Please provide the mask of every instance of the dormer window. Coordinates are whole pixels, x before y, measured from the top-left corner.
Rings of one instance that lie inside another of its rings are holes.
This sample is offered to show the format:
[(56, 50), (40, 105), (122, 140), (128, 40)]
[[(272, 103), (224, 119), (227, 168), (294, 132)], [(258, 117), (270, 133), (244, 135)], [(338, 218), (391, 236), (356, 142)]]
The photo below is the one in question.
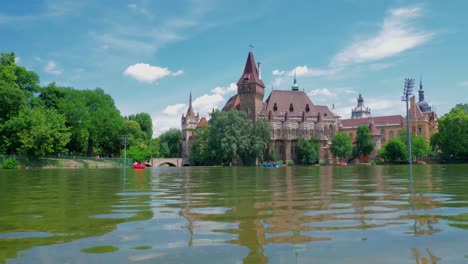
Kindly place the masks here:
[(294, 110), (293, 105), (291, 102), (289, 109), (290, 112), (293, 112)]
[(306, 104), (306, 106), (305, 111), (307, 112), (311, 111), (310, 110), (309, 104)]
[(274, 103), (273, 110), (274, 111), (276, 112), (278, 109), (277, 105), (278, 104)]

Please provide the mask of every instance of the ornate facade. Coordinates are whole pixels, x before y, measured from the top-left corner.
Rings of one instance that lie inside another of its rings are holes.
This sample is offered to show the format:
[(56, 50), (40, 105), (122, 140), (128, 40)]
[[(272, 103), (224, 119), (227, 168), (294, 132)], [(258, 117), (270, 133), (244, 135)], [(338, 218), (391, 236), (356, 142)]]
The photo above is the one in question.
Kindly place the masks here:
[[(374, 141), (377, 144), (375, 150), (371, 156), (371, 158), (376, 155), (376, 151), (391, 138), (400, 136), (401, 132), (406, 130), (406, 118), (400, 115), (376, 116), (372, 117), (370, 109), (364, 106), (364, 100), (360, 94), (359, 94), (357, 106), (351, 111), (351, 119), (347, 119), (341, 120), (341, 131), (349, 135), (354, 142), (358, 126), (368, 125)], [(438, 132), (437, 118), (436, 114), (424, 99), (424, 92), (422, 82), (420, 80), (420, 88), (418, 92), (418, 102), (416, 102), (416, 97), (412, 96), (410, 99), (410, 105), (409, 114), (411, 131), (416, 135), (422, 135), (429, 141), (432, 134)]]
[(265, 86), (260, 77), (259, 70), (256, 66), (253, 53), (249, 52), (243, 73), (237, 83), (238, 90), (237, 94), (231, 97), (224, 106), (223, 111), (228, 111), (235, 109), (246, 112), (249, 119), (254, 120), (261, 118), (267, 119), (270, 123), (272, 127), (270, 142), (269, 147), (269, 151), (274, 151), (278, 160), (282, 160), (286, 162), (290, 160), (297, 160), (296, 148), (298, 140), (302, 138), (309, 139), (314, 135), (320, 142), (320, 159), (327, 161), (332, 159), (331, 155), (328, 150), (330, 142), (338, 129), (338, 117), (326, 106), (313, 104), (313, 103), (304, 91), (299, 91), (299, 86), (295, 77), (291, 90), (273, 90), (264, 103)]

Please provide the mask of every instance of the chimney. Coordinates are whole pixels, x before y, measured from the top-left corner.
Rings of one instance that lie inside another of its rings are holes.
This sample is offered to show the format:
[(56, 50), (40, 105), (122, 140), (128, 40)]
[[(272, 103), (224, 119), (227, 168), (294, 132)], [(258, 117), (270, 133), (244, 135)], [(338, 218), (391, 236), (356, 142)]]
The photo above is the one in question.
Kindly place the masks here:
[(262, 79), (261, 76), (261, 62), (258, 62), (257, 64), (258, 74), (260, 81)]

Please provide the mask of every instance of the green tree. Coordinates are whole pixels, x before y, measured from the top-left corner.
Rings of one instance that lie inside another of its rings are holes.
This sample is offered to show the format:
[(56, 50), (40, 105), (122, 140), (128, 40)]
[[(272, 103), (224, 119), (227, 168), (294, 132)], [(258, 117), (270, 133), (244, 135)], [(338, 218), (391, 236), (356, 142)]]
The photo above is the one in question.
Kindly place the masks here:
[(385, 161), (393, 163), (397, 163), (406, 162), (408, 159), (407, 152), (407, 148), (405, 144), (406, 143), (403, 143), (402, 139), (397, 137), (398, 138), (393, 138), (388, 141), (379, 151), (379, 153), (380, 157), (384, 159)]
[(314, 138), (313, 138), (309, 140), (303, 139), (299, 139), (297, 145), (297, 153), (298, 159), (300, 163), (305, 165), (316, 164), (319, 162), (319, 145), (318, 141)]
[(201, 165), (213, 165), (211, 155), (211, 151), (209, 148), (208, 143), (210, 131), (210, 126), (203, 126), (195, 129), (195, 139), (191, 142), (190, 159), (191, 164), (196, 166)]
[[(45, 104), (52, 106), (57, 105), (58, 111), (66, 116), (67, 126), (71, 128), (72, 135), (71, 140), (68, 146), (71, 152), (79, 154), (85, 153), (89, 156), (96, 154), (107, 155), (105, 154), (119, 153), (120, 147), (121, 136), (123, 129), (123, 120), (118, 109), (117, 109), (111, 96), (104, 93), (103, 89), (97, 88), (94, 90), (78, 90), (71, 88), (62, 88), (65, 94), (63, 99), (61, 92), (54, 91), (55, 88), (50, 88), (51, 95), (44, 92), (39, 96), (45, 99)], [(100, 151), (95, 153), (95, 148)]]
[(15, 151), (20, 154), (42, 156), (66, 152), (66, 145), (70, 139), (70, 133), (65, 124), (65, 117), (53, 109), (47, 109), (43, 107), (32, 109), (26, 109), (20, 112), (18, 116), (7, 121), (5, 125), (6, 129), (11, 135), (7, 145), (9, 151)]
[[(150, 153), (147, 145), (142, 142), (136, 144), (134, 144), (129, 147), (127, 151), (127, 158), (131, 158), (139, 162), (144, 162), (150, 158)], [(121, 155), (123, 155), (123, 151), (122, 149)]]
[(443, 159), (455, 158), (456, 159), (468, 159), (468, 104), (457, 104), (450, 112), (438, 119), (438, 126), (439, 132), (433, 135), (431, 139), (431, 144), (434, 149), (440, 150), (440, 154)]
[(150, 156), (154, 158), (157, 158), (161, 156), (160, 151), (160, 139), (158, 138), (154, 138), (156, 139), (151, 139), (150, 148)]
[(261, 160), (264, 153), (267, 147), (268, 141), (270, 137), (271, 129), (269, 123), (265, 120), (259, 118), (255, 123), (248, 119), (246, 113), (235, 110), (227, 112), (214, 111), (211, 115), (209, 126), (208, 149), (211, 159), (214, 164), (236, 164), (253, 165), (256, 160)]
[(354, 146), (352, 151), (352, 155), (354, 158), (362, 156), (367, 156), (371, 153), (374, 148), (375, 144), (373, 143), (371, 134), (369, 132), (369, 127), (367, 126), (359, 126), (357, 130), (357, 133), (355, 141), (355, 146)]
[[(429, 144), (426, 140), (426, 138), (422, 135), (415, 136), (412, 132), (411, 134), (411, 144), (412, 156), (413, 160), (417, 159), (416, 160), (428, 155), (430, 152), (430, 148)], [(407, 134), (405, 133), (401, 133), (400, 137), (401, 141), (405, 144), (406, 149), (407, 147)]]
[(182, 131), (179, 129), (172, 128), (165, 132), (159, 136), (160, 146), (160, 152), (162, 157), (167, 158), (176, 158), (180, 157), (180, 144), (182, 137)]
[(332, 145), (330, 146), (330, 150), (334, 156), (335, 156), (341, 159), (346, 158), (350, 156), (352, 152), (352, 144), (351, 139), (346, 133), (340, 132), (335, 135), (335, 136), (332, 141)]
[(144, 113), (139, 113), (135, 115), (131, 115), (127, 118), (130, 120), (133, 120), (139, 123), (140, 126), (142, 131), (145, 133), (146, 137), (148, 140), (152, 138), (153, 132), (152, 124), (152, 120), (151, 116), (147, 113), (146, 113), (142, 112)]
[(257, 160), (261, 162), (263, 159), (263, 155), (268, 145), (268, 141), (271, 136), (271, 126), (266, 119), (260, 118), (254, 124), (250, 120), (246, 120), (252, 124), (250, 131), (246, 132), (251, 135), (247, 139), (248, 144), (244, 145), (244, 143), (240, 149), (240, 157), (244, 165), (254, 165)]

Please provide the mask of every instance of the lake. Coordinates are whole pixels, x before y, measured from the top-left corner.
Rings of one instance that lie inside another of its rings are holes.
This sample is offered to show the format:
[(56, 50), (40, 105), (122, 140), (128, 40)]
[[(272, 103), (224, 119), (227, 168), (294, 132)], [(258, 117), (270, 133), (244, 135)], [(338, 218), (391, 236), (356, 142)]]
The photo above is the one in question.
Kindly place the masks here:
[(407, 166), (330, 166), (263, 168), (244, 167), (222, 168), (215, 167), (153, 168), (145, 170), (101, 169), (0, 170), (0, 263), (418, 263), (468, 263), (468, 165), (413, 165), (411, 169)]

